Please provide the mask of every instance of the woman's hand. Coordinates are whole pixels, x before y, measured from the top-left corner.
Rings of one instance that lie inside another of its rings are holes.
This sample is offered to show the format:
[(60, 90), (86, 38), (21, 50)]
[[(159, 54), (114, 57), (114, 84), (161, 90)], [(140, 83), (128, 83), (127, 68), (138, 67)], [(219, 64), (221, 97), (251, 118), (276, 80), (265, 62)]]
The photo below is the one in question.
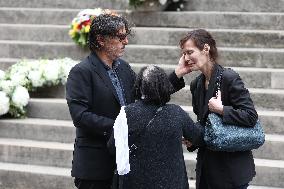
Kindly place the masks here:
[(217, 97), (213, 97), (209, 100), (208, 107), (211, 112), (217, 113), (221, 115), (223, 115), (223, 107), (221, 99), (221, 92), (222, 91), (218, 90), (218, 94)]
[(175, 74), (176, 74), (178, 78), (180, 78), (187, 74), (191, 72), (191, 68), (187, 61), (185, 59), (185, 55), (183, 54), (180, 59), (178, 64), (175, 70)]
[(183, 144), (188, 148), (192, 146), (192, 143), (189, 141), (183, 138), (182, 139), (182, 144)]

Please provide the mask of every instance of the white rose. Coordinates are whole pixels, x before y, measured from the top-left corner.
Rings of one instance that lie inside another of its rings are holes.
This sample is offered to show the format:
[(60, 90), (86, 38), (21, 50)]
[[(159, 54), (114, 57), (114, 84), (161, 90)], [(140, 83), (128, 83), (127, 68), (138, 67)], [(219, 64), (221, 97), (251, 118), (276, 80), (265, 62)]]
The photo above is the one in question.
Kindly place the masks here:
[(98, 16), (103, 13), (103, 10), (100, 8), (96, 8), (95, 10), (94, 8), (91, 14), (92, 15)]
[(13, 92), (14, 86), (15, 86), (11, 80), (4, 80), (0, 81), (0, 89), (2, 89), (2, 91), (3, 91), (7, 94), (11, 94)]
[(47, 63), (44, 67), (45, 67), (43, 74), (43, 75), (47, 81), (54, 82), (57, 80), (58, 80), (60, 72), (60, 68), (59, 64), (56, 63), (58, 62), (49, 61), (51, 62)]
[(1, 70), (0, 71), (0, 80), (3, 80), (5, 76), (5, 72)]
[(0, 116), (6, 114), (9, 110), (9, 106), (10, 106), (9, 102), (9, 98), (7, 96), (5, 92), (1, 91), (0, 92)]
[(11, 76), (11, 80), (14, 84), (15, 85), (25, 85), (27, 81), (26, 76), (25, 74), (20, 73), (16, 73), (12, 75)]
[(61, 68), (60, 79), (63, 85), (64, 84), (65, 84), (67, 80), (67, 78), (72, 67), (74, 67), (78, 62), (73, 60), (69, 58), (65, 58), (61, 60), (60, 66)]
[(100, 16), (98, 15), (102, 14), (103, 10), (101, 8), (98, 8), (94, 9), (85, 9), (78, 13), (79, 18), (81, 16), (87, 15), (91, 15)]
[(30, 71), (28, 77), (31, 81), (33, 87), (39, 87), (43, 86), (44, 80), (42, 77), (42, 71), (40, 71), (36, 70), (38, 71), (33, 70), (35, 71)]
[(162, 5), (166, 4), (167, 0), (159, 0), (159, 3)]
[(71, 70), (74, 65), (68, 64), (64, 64), (61, 66), (62, 74), (64, 77), (69, 75), (70, 70)]
[(17, 86), (12, 96), (12, 101), (15, 105), (19, 107), (23, 107), (27, 105), (30, 97), (29, 96), (28, 90), (24, 87), (20, 86)]
[(81, 23), (90, 19), (90, 16), (88, 15), (83, 15), (85, 16), (80, 16), (78, 19), (79, 22)]

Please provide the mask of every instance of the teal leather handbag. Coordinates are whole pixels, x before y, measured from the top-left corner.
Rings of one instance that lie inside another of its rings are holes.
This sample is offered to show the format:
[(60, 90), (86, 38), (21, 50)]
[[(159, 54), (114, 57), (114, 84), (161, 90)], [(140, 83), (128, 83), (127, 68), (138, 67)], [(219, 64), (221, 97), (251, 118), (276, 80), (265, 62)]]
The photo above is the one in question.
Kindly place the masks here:
[(265, 136), (262, 128), (260, 124), (259, 119), (254, 127), (242, 127), (235, 125), (230, 125), (222, 123), (222, 118), (218, 115), (214, 113), (210, 113), (205, 127), (205, 131), (204, 140), (206, 144), (207, 148), (216, 151), (225, 151), (230, 152), (241, 151), (245, 151), (249, 150), (256, 149), (263, 145), (265, 141)]
[[(215, 113), (209, 113), (205, 128), (204, 139), (206, 146), (210, 149), (216, 151), (225, 151), (230, 152), (241, 151), (245, 151), (249, 150), (256, 149), (263, 145), (265, 141), (265, 134), (259, 121), (259, 119), (254, 127), (243, 127), (236, 125), (231, 125), (223, 123), (221, 116)], [(217, 81), (217, 89), (220, 90), (222, 75), (222, 71)]]

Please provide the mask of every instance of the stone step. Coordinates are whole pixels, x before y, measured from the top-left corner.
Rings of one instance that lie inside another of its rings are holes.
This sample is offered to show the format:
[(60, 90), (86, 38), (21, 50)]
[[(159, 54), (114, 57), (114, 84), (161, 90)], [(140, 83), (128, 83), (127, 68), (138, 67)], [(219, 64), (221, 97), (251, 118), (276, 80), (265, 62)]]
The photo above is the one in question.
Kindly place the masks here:
[(30, 8), (58, 8), (63, 9), (70, 8), (77, 9), (96, 8), (101, 7), (99, 8), (120, 9), (124, 9), (128, 7), (127, 0), (110, 0), (112, 1), (99, 0), (93, 1), (95, 0), (79, 0), (75, 1), (65, 0), (1, 0), (0, 3), (0, 7), (14, 7), (25, 8), (23, 7)]
[[(46, 119), (29, 118), (25, 119), (0, 119), (0, 126), (0, 137), (9, 138), (9, 137), (13, 138), (37, 140), (43, 140), (59, 142), (70, 143), (74, 141), (74, 128), (71, 121), (58, 120)], [(259, 116), (264, 129), (267, 134), (273, 134), (284, 135), (284, 129), (281, 124), (283, 121), (283, 112), (265, 111), (259, 111)], [(196, 117), (192, 112), (191, 108), (183, 107), (191, 116), (196, 121)], [(32, 108), (38, 104), (33, 104)], [(47, 102), (46, 105), (50, 105)], [(35, 114), (30, 116), (36, 116)]]
[(58, 58), (69, 57), (75, 59), (81, 59), (88, 55), (90, 51), (82, 49), (78, 46), (77, 46), (72, 42), (48, 42), (26, 41), (20, 41), (4, 40), (0, 40), (0, 48), (3, 49), (0, 53), (0, 57), (5, 59), (10, 58), (14, 59), (17, 58), (17, 59), (22, 58), (30, 59), (51, 58), (49, 59)]
[[(262, 88), (267, 89), (284, 89), (284, 83), (282, 82), (284, 78), (284, 69), (279, 69), (257, 68), (243, 68), (237, 67), (233, 69), (239, 73), (245, 84), (246, 88), (255, 88), (261, 92)], [(31, 96), (35, 97), (44, 98), (65, 98), (65, 86), (60, 85), (60, 86), (40, 88), (35, 92), (31, 92)], [(186, 85), (190, 85), (190, 82), (201, 72), (194, 72), (185, 76), (184, 77)], [(149, 65), (150, 64), (144, 64), (134, 63), (130, 65), (137, 74), (142, 67)], [(158, 65), (163, 68), (169, 74), (175, 69), (176, 65), (166, 65), (160, 64), (162, 65)], [(271, 93), (277, 93), (277, 91), (272, 90)], [(282, 90), (278, 91), (282, 94)], [(269, 94), (269, 91), (265, 92)]]
[[(279, 69), (269, 68), (260, 68), (240, 67), (230, 67), (233, 69), (240, 74), (240, 75), (244, 82), (246, 87), (249, 88), (263, 88), (280, 89), (284, 89), (284, 83), (282, 82), (284, 78), (284, 69), (278, 68)], [(21, 59), (0, 58), (0, 68), (1, 70), (5, 70), (12, 65), (21, 60)], [(133, 62), (135, 63), (130, 63), (131, 66), (136, 73), (138, 73), (142, 67), (149, 65), (151, 63), (137, 63)], [(186, 84), (186, 85), (190, 85), (190, 82), (200, 73), (198, 72), (194, 72), (185, 76), (184, 77)], [(167, 73), (171, 73), (176, 67), (176, 65), (158, 64), (158, 66), (162, 67)], [(48, 89), (44, 89), (44, 95), (40, 94), (37, 95), (44, 97), (54, 97), (54, 95), (52, 95)], [(64, 89), (57, 89), (63, 92), (55, 97), (59, 98), (60, 97), (65, 98), (65, 93)], [(80, 62), (79, 59), (78, 62)]]
[(248, 12), (284, 12), (284, 1), (282, 0), (272, 0), (268, 1), (264, 0), (249, 0), (251, 1), (243, 0), (236, 1), (234, 0), (217, 0), (213, 1), (207, 0), (197, 0), (199, 1), (191, 0), (187, 0), (185, 6), (184, 10), (193, 11), (227, 11)]
[(68, 32), (71, 26), (67, 25), (51, 25), (45, 24), (47, 25), (35, 24), (24, 24), (18, 23), (20, 24), (0, 24), (0, 31), (3, 35), (4, 36), (0, 36), (1, 40), (10, 40), (29, 41), (33, 41), (54, 42), (72, 42), (72, 39), (69, 37)]
[(5, 189), (40, 189), (38, 188), (45, 189), (75, 189), (73, 179), (71, 176), (71, 171), (69, 168), (49, 167), (45, 166), (29, 165), (20, 164), (6, 163), (0, 162), (0, 188)]
[[(0, 137), (3, 138), (24, 139), (29, 140), (42, 141), (68, 143), (73, 143), (75, 136), (75, 128), (70, 121), (55, 120), (37, 119), (28, 118), (20, 120), (14, 119), (8, 119), (0, 120)], [(283, 135), (271, 134), (266, 134), (266, 141), (264, 145), (259, 149), (254, 151), (255, 157), (261, 158), (272, 159), (284, 159), (284, 154), (281, 150), (284, 146), (284, 139)], [(10, 144), (14, 143), (12, 141)], [(1, 145), (1, 138), (0, 143)]]
[[(258, 159), (254, 159), (254, 162), (256, 166), (256, 175), (251, 183), (251, 184), (256, 185), (274, 187), (279, 187), (284, 188), (284, 161), (282, 160), (274, 160)], [(194, 172), (196, 161), (196, 154), (194, 153), (187, 153), (183, 155), (186, 162), (186, 164), (188, 175), (191, 179), (195, 179), (195, 170)]]
[(75, 128), (73, 125), (72, 121), (59, 120), (45, 119), (28, 118), (24, 119), (0, 119), (0, 137), (5, 138), (11, 138), (44, 141), (57, 142), (68, 143), (73, 143), (75, 138)]
[[(32, 98), (29, 102), (27, 109), (28, 109), (28, 117), (33, 118), (51, 119), (62, 120), (71, 120), (71, 119), (67, 105), (66, 100), (64, 99), (46, 99)], [(284, 128), (282, 127), (284, 120), (284, 112), (282, 111), (273, 111), (263, 110), (265, 111), (258, 110), (258, 112), (259, 118), (263, 126), (266, 133), (270, 133), (272, 134), (276, 133), (281, 135), (284, 134)], [(196, 120), (196, 116), (193, 112), (192, 110), (192, 106), (182, 106), (183, 109), (195, 120)]]
[[(240, 76), (243, 80), (247, 88), (263, 88), (280, 89), (284, 89), (284, 85), (283, 81), (284, 77), (284, 69), (263, 68), (259, 68), (239, 67), (229, 67), (231, 68), (237, 72), (238, 72)], [(190, 85), (190, 83), (195, 77), (199, 75), (200, 72), (193, 72), (189, 74), (188, 74), (184, 77), (186, 85)], [(130, 65), (136, 73), (138, 73), (142, 67), (149, 65), (151, 63), (131, 63)], [(175, 65), (158, 64), (158, 66), (162, 67), (167, 73), (171, 73), (176, 67), (176, 65)]]
[[(217, 46), (228, 47), (252, 47), (275, 48), (283, 48), (284, 44), (284, 30), (253, 30), (231, 29), (207, 29), (212, 35), (215, 39), (217, 43)], [(169, 45), (178, 46), (180, 39), (187, 33), (194, 28), (182, 28), (144, 27), (135, 27), (134, 30), (134, 37), (129, 38), (131, 44), (159, 45)]]
[(72, 157), (73, 159), (72, 153), (74, 148), (72, 143), (47, 142), (43, 141), (24, 140), (7, 138), (0, 138), (0, 161), (3, 162), (28, 164), (48, 166), (63, 167), (70, 167), (72, 164)]
[[(24, 189), (22, 188), (36, 189), (40, 188), (45, 189), (75, 189), (73, 182), (73, 180), (70, 175), (71, 170), (67, 168), (51, 167), (44, 166), (28, 165), (18, 164), (6, 163), (0, 162), (0, 172), (1, 178), (1, 183), (0, 187), (4, 189), (12, 188), (15, 189)], [(251, 185), (248, 189), (279, 189), (281, 188), (262, 186), (255, 186)], [(195, 188), (195, 180), (189, 180), (189, 184), (190, 188)]]
[(277, 187), (273, 187), (263, 186), (259, 186), (251, 185), (247, 188), (250, 189), (284, 189), (281, 187), (282, 188)]
[[(41, 165), (67, 166), (69, 162), (60, 162), (60, 157), (68, 157), (68, 153), (73, 149), (73, 144), (75, 136), (74, 133), (75, 129), (73, 126), (72, 131), (74, 131), (70, 134), (71, 129), (67, 129), (63, 128), (60, 133), (54, 135), (54, 139), (50, 139), (50, 137), (45, 138), (33, 137), (32, 138), (28, 132), (35, 130), (36, 129), (24, 127), (18, 131), (25, 131), (21, 136), (13, 134), (9, 135), (1, 134), (1, 137), (7, 136), (8, 138), (0, 138), (0, 146), (2, 153), (0, 153), (0, 161), (20, 161), (16, 163), (26, 163), (39, 162), (35, 164), (44, 163)], [(284, 152), (280, 149), (284, 148), (284, 135), (266, 134), (266, 140), (264, 145), (258, 149), (253, 151), (256, 158), (269, 159), (281, 160), (282, 158), (284, 161)], [(46, 136), (49, 134), (43, 132), (47, 130), (52, 130), (47, 126), (41, 126), (39, 125), (37, 130), (40, 136)], [(53, 154), (54, 159), (57, 159), (52, 161), (48, 159), (44, 160), (45, 154)], [(7, 123), (4, 122), (4, 129), (13, 133), (13, 128), (9, 129), (11, 126), (7, 129)], [(64, 140), (58, 140), (58, 135), (67, 138)], [(68, 143), (63, 143), (60, 141), (68, 141), (72, 141)], [(58, 131), (60, 127), (58, 128), (54, 128), (53, 131)], [(44, 129), (40, 133), (40, 128)], [(62, 131), (70, 131), (65, 133)], [(3, 130), (1, 125), (1, 131)], [(12, 138), (14, 137), (20, 137), (18, 138)], [(32, 159), (36, 157), (36, 160)], [(31, 137), (33, 140), (30, 140)]]
[(168, 27), (178, 27), (203, 28), (226, 29), (253, 29), (276, 30), (284, 30), (284, 13), (282, 12), (277, 13), (271, 12), (242, 12), (208, 11), (183, 11), (181, 12), (132, 12), (130, 17), (132, 22), (136, 24), (136, 26), (141, 26)]
[[(284, 12), (284, 4), (283, 0), (271, 0), (268, 2), (264, 0), (251, 0), (249, 1), (241, 0), (237, 2), (233, 0), (218, 0), (213, 3), (209, 0), (201, 0), (197, 1), (191, 0), (187, 0), (185, 4), (185, 8), (182, 10), (195, 11), (226, 11), (259, 12)], [(0, 0), (0, 7), (15, 7), (38, 8), (81, 8), (79, 9), (102, 7), (100, 8), (119, 9), (123, 9), (128, 8), (127, 1), (125, 0), (114, 0), (110, 1), (98, 0), (95, 1), (91, 0), (79, 0), (75, 1), (61, 0)]]
[[(132, 12), (124, 11), (119, 12), (128, 17), (130, 21), (139, 26), (171, 27), (184, 27), (224, 29), (253, 29), (276, 30), (284, 30), (284, 13), (276, 13), (270, 12), (266, 13), (252, 12), (254, 13), (238, 12), (199, 11), (177, 12), (142, 12), (134, 11)], [(65, 25), (71, 22), (72, 20), (81, 9), (51, 9), (37, 8), (1, 8), (0, 10), (0, 23), (10, 23), (33, 24), (54, 24)]]
[[(220, 58), (219, 62), (224, 66), (235, 67), (251, 67), (284, 68), (283, 62), (284, 56), (284, 49), (278, 48), (236, 48), (222, 47), (218, 47)], [(126, 48), (127, 50), (124, 56), (125, 59), (130, 62), (145, 63), (145, 62), (155, 64), (175, 64), (178, 62), (180, 55), (181, 50), (177, 47), (173, 46), (143, 45), (128, 45)]]
[[(88, 50), (84, 50), (71, 42), (46, 42), (26, 41), (22, 41), (0, 40), (0, 49), (4, 49), (0, 53), (0, 58), (25, 58), (29, 59), (48, 58), (57, 58), (68, 57), (79, 60), (90, 54)], [(219, 47), (220, 60), (219, 62), (225, 66), (236, 67), (254, 67), (283, 68), (284, 50), (283, 48), (237, 48)], [(175, 64), (179, 61), (180, 51), (178, 47), (170, 46), (146, 45), (128, 45), (126, 48), (126, 53), (123, 57), (129, 62), (143, 63), (147, 62), (155, 64)]]
[(81, 9), (77, 8), (78, 9), (72, 9), (50, 8), (23, 8), (19, 7), (19, 8), (0, 7), (0, 23), (19, 24), (17, 23), (24, 24), (52, 24), (65, 25), (71, 23), (72, 19), (76, 16)]
[[(257, 110), (258, 114), (258, 117), (266, 134), (278, 134), (282, 135), (284, 130), (281, 125), (284, 120), (284, 113), (283, 111), (279, 111)], [(191, 117), (193, 119), (196, 121), (196, 116), (193, 112), (193, 110), (192, 106), (181, 106)]]
[(266, 134), (265, 137), (265, 142), (263, 146), (262, 146), (258, 149), (253, 151), (254, 157), (265, 159), (282, 160), (284, 160), (284, 153), (281, 152), (284, 152), (280, 149), (284, 149), (284, 135)]
[[(73, 144), (54, 143), (48, 142), (38, 142), (25, 140), (5, 139), (1, 138), (0, 141), (0, 148), (2, 148), (0, 158), (1, 162), (13, 163), (26, 164), (40, 165), (56, 167), (63, 167), (70, 168), (72, 161), (72, 156)], [(257, 175), (253, 182), (254, 184), (268, 186), (282, 187), (284, 186), (280, 179), (283, 175), (284, 171), (284, 161), (280, 160), (255, 159), (255, 163), (257, 168)], [(187, 170), (190, 178), (195, 178), (194, 169), (195, 165), (195, 161), (196, 153), (184, 153), (185, 158), (187, 166)], [(266, 178), (269, 182), (264, 183), (259, 177), (260, 175)], [(267, 172), (268, 169), (271, 172)], [(271, 182), (273, 180), (276, 182)]]
[(65, 99), (45, 99), (31, 98), (27, 107), (27, 116), (31, 118), (51, 119), (60, 120), (71, 120), (71, 117), (68, 108), (67, 103)]
[[(249, 47), (280, 48), (284, 48), (284, 31), (280, 30), (246, 30), (224, 29), (208, 29), (212, 34), (216, 40), (218, 46), (227, 47)], [(35, 41), (54, 42), (72, 42), (68, 34), (69, 26), (67, 25), (50, 25), (28, 24), (0, 24), (0, 33), (3, 33), (0, 37), (1, 40)], [(146, 27), (133, 27), (134, 35), (129, 38), (130, 44), (159, 45), (172, 45), (177, 46), (180, 40), (186, 33), (193, 29), (187, 28), (176, 28)]]
[[(250, 94), (256, 108), (260, 110), (269, 110), (284, 111), (284, 104), (278, 102), (283, 102), (284, 100), (284, 90), (282, 89), (265, 89), (249, 88)], [(172, 95), (171, 102), (175, 103), (180, 105), (191, 104), (192, 100), (191, 95), (190, 88), (191, 87), (187, 86), (184, 88)]]
[[(284, 135), (268, 134), (266, 132), (265, 137), (265, 141), (264, 145), (257, 149), (253, 150), (254, 157), (257, 158), (275, 160), (284, 160), (284, 153), (280, 150), (279, 149), (282, 149), (284, 144)], [(184, 145), (183, 148), (184, 153), (189, 153), (185, 147)]]
[[(248, 188), (249, 189), (284, 189), (282, 188), (274, 187), (264, 186), (249, 185)], [(196, 188), (195, 185), (196, 181), (194, 180), (190, 180), (188, 181), (189, 183), (189, 188), (191, 189), (192, 188)]]
[[(284, 71), (272, 73), (267, 69), (268, 73), (260, 72), (266, 69), (255, 69), (254, 71), (250, 71), (254, 69), (250, 69), (246, 70), (237, 68), (233, 69), (239, 72), (244, 82), (246, 87), (252, 91), (253, 95), (252, 95), (254, 99), (260, 99), (254, 103), (257, 103), (259, 100), (263, 106), (262, 98), (271, 100), (279, 102), (277, 100), (269, 99), (272, 96), (277, 96), (281, 98), (279, 95), (283, 93), (284, 86), (282, 80), (284, 76)], [(65, 86), (59, 84), (59, 86), (39, 88), (34, 92), (30, 92), (30, 96), (37, 98), (65, 98)], [(187, 87), (190, 83), (199, 73), (194, 73), (184, 76)], [(168, 74), (174, 71), (175, 66), (167, 67), (166, 68), (162, 66)], [(132, 68), (137, 72), (139, 71), (142, 66), (137, 64), (132, 64)], [(178, 96), (182, 96), (180, 98), (183, 98), (182, 94), (186, 93), (190, 93), (186, 88), (184, 93), (178, 92), (173, 98), (179, 98)], [(187, 103), (191, 103), (191, 99), (187, 97), (181, 100), (181, 102)], [(179, 103), (180, 105), (180, 99), (174, 99)], [(273, 90), (277, 88), (282, 90)], [(271, 107), (268, 103), (266, 106)], [(251, 87), (259, 87), (257, 88), (249, 88)], [(274, 106), (275, 103), (271, 104)], [(276, 69), (274, 70), (281, 71)], [(276, 77), (272, 77), (275, 75)]]
[[(284, 104), (278, 102), (283, 102), (284, 98), (284, 89), (272, 89), (252, 88), (247, 88), (250, 92), (251, 97), (254, 102), (256, 108), (260, 110), (271, 110), (284, 111)], [(63, 86), (57, 86), (55, 87), (41, 88), (36, 91), (31, 93), (31, 96), (35, 98), (65, 98), (65, 87)], [(185, 88), (184, 88), (177, 92), (173, 94), (171, 98), (171, 102), (181, 105), (191, 104), (192, 103), (192, 99), (189, 85), (186, 85)]]

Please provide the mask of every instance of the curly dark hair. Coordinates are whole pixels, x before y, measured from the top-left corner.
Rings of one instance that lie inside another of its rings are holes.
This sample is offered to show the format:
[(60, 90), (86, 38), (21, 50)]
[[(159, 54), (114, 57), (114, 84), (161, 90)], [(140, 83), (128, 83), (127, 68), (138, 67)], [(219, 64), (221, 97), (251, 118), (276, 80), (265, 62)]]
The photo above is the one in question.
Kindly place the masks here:
[(131, 27), (126, 18), (122, 16), (118, 15), (110, 14), (101, 14), (92, 20), (91, 26), (90, 29), (88, 42), (89, 46), (89, 49), (93, 52), (98, 49), (102, 47), (101, 46), (98, 41), (98, 37), (101, 36), (108, 36), (115, 37), (120, 29), (124, 28), (125, 26), (126, 33), (127, 35), (131, 33)]
[(183, 49), (185, 43), (190, 39), (193, 41), (197, 48), (201, 51), (203, 50), (205, 44), (208, 44), (210, 47), (209, 54), (211, 59), (215, 62), (216, 62), (218, 57), (218, 53), (216, 45), (216, 42), (212, 36), (209, 32), (203, 29), (195, 29), (197, 30), (193, 30), (188, 33), (180, 40), (179, 44), (181, 49)]
[(152, 66), (143, 67), (138, 74), (136, 80), (134, 87), (135, 89), (135, 99), (137, 100), (142, 99), (143, 102), (148, 103), (160, 105), (164, 105), (168, 102), (170, 101), (170, 95), (171, 95), (173, 91), (173, 87), (167, 75), (163, 69), (157, 66), (154, 66), (150, 65)]

